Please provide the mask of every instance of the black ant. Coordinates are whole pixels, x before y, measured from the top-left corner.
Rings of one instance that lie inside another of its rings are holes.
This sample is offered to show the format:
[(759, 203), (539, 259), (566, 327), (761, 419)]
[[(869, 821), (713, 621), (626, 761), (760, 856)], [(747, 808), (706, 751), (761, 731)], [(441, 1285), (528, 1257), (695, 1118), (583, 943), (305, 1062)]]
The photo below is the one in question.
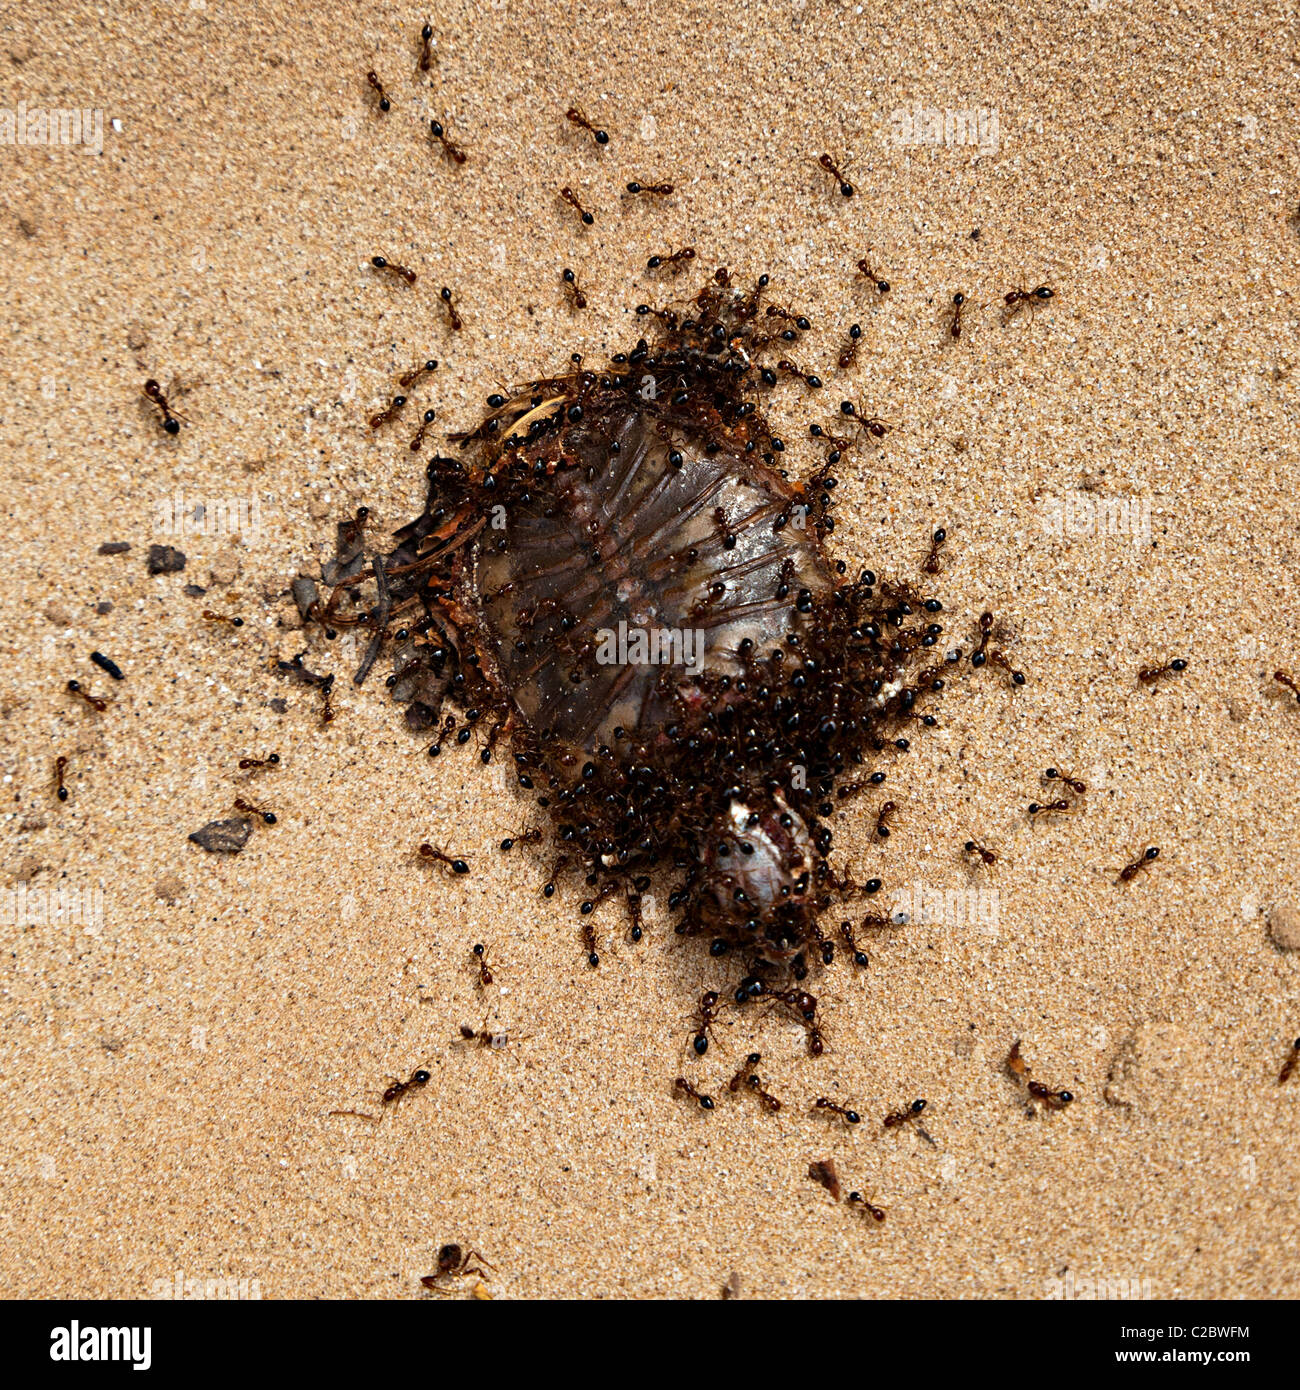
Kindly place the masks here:
[(407, 397), (403, 395), (396, 395), (389, 406), (383, 411), (371, 416), (368, 423), (371, 430), (375, 430), (395, 419), (407, 405)]
[(1279, 670), (1274, 673), (1274, 681), (1281, 684), (1292, 692), (1295, 696), (1298, 702), (1300, 702), (1300, 684), (1285, 671)]
[(827, 1111), (837, 1114), (843, 1117), (849, 1125), (856, 1125), (860, 1123), (861, 1117), (859, 1113), (851, 1109), (842, 1106), (824, 1097), (816, 1100), (812, 1109)]
[(385, 1106), (395, 1103), (411, 1091), (423, 1088), (431, 1078), (431, 1073), (426, 1069), (420, 1068), (415, 1070), (407, 1081), (396, 1081), (385, 1090), (381, 1099), (381, 1104)]
[(562, 280), (574, 309), (582, 310), (587, 308), (588, 302), (585, 293), (579, 285), (572, 269), (566, 267), (562, 272)]
[(664, 266), (680, 269), (682, 265), (694, 259), (696, 255), (695, 249), (688, 246), (678, 251), (665, 255), (651, 255), (647, 261), (646, 266), (647, 270), (654, 270)]
[(578, 212), (583, 223), (589, 226), (594, 224), (594, 215), (585, 209), (571, 189), (566, 186), (560, 190), (560, 196)]
[(279, 765), (281, 760), (279, 753), (271, 753), (265, 759), (247, 758), (239, 759), (238, 766), (239, 770), (245, 770), (256, 769)]
[(473, 1276), (490, 1279), (484, 1269), (494, 1269), (482, 1255), (473, 1250), (463, 1251), (459, 1244), (450, 1243), (442, 1245), (438, 1254), (438, 1268), (434, 1274), (421, 1276), (420, 1281), (425, 1288), (437, 1292), (444, 1292), (439, 1282), (446, 1279)]
[(428, 430), (436, 418), (436, 412), (431, 408), (425, 411), (416, 434), (412, 439), (409, 446), (410, 452), (417, 452), (423, 445)]
[(598, 145), (606, 145), (609, 141), (609, 135), (605, 130), (596, 128), (579, 107), (572, 106), (566, 110), (566, 119), (572, 124), (589, 132)]
[(906, 1109), (894, 1111), (884, 1117), (883, 1125), (887, 1129), (897, 1129), (908, 1123), (917, 1121), (927, 1106), (927, 1101), (922, 1098), (914, 1100)]
[(643, 184), (636, 181), (631, 181), (626, 186), (627, 193), (631, 195), (648, 194), (663, 196), (671, 195), (675, 189), (671, 183)]
[(1152, 686), (1162, 679), (1183, 671), (1187, 668), (1188, 663), (1186, 659), (1178, 658), (1158, 667), (1146, 667), (1139, 670), (1138, 675), (1138, 680), (1145, 685)]
[(396, 263), (391, 262), (381, 255), (376, 255), (371, 258), (370, 264), (376, 271), (387, 274), (404, 282), (409, 286), (414, 286), (417, 279), (417, 273)]
[(707, 1051), (712, 1027), (716, 1021), (719, 1001), (718, 991), (709, 990), (702, 994), (697, 1013), (698, 1029), (693, 1039), (692, 1045), (696, 1055), (703, 1056)]
[(965, 852), (975, 854), (988, 866), (994, 865), (998, 859), (998, 854), (980, 845), (973, 840), (968, 840), (964, 846)]
[(452, 330), (459, 331), (463, 328), (463, 321), (452, 301), (452, 293), (449, 287), (444, 286), (440, 290), (440, 297), (446, 306)]
[(421, 30), (422, 47), (417, 66), (419, 72), (428, 72), (432, 64), (437, 61), (437, 56), (432, 47), (433, 30), (431, 24), (425, 23)]
[(1045, 779), (1058, 781), (1068, 787), (1078, 795), (1084, 795), (1087, 791), (1087, 785), (1070, 774), (1056, 768), (1052, 767), (1045, 770), (1043, 775)]
[(1005, 294), (1004, 322), (1009, 322), (1018, 312), (1026, 307), (1033, 308), (1036, 303), (1043, 303), (1052, 299), (1054, 294), (1053, 290), (1046, 286), (1040, 286), (1032, 290), (1027, 291), (1022, 288), (1013, 289)]
[(953, 296), (946, 320), (948, 334), (954, 342), (960, 339), (963, 325), (963, 311), (966, 304), (966, 296), (962, 293), (957, 291)]
[(385, 114), (391, 109), (391, 103), (380, 80), (372, 69), (366, 73), (367, 82), (377, 95), (378, 103), (378, 109)]
[(161, 411), (161, 424), (164, 431), (172, 435), (179, 433), (182, 422), (188, 423), (184, 417), (171, 408), (157, 380), (150, 377), (142, 386), (142, 394)]
[(423, 843), (418, 846), (417, 853), (423, 860), (444, 863), (457, 875), (465, 875), (470, 872), (468, 864), (465, 860), (453, 857), (427, 843)]
[(683, 1095), (697, 1102), (702, 1109), (711, 1110), (715, 1109), (715, 1103), (711, 1097), (698, 1091), (689, 1081), (682, 1077), (677, 1077), (674, 1083), (674, 1091)]
[(65, 772), (70, 759), (65, 755), (60, 755), (55, 759), (54, 770), (54, 782), (56, 798), (61, 802), (66, 802), (69, 795), (68, 789), (65, 784)]
[(1297, 1038), (1293, 1043), (1278, 1077), (1278, 1085), (1285, 1084), (1295, 1070), (1297, 1065), (1300, 1061), (1300, 1038)]
[(1120, 872), (1119, 882), (1129, 882), (1143, 869), (1155, 860), (1159, 854), (1159, 847), (1150, 846), (1139, 857), (1124, 867)]
[(841, 352), (838, 359), (838, 365), (840, 369), (848, 369), (853, 365), (856, 359), (861, 337), (861, 326), (855, 323), (849, 328), (849, 341)]
[(82, 688), (79, 682), (74, 679), (67, 682), (66, 687), (67, 692), (77, 696), (95, 711), (101, 713), (107, 711), (109, 701), (93, 695)]
[(848, 198), (853, 196), (854, 190), (852, 186), (838, 168), (828, 153), (822, 153), (817, 161), (821, 168), (831, 175), (839, 185), (839, 191), (843, 197)]
[(932, 575), (940, 573), (942, 565), (939, 553), (947, 539), (946, 529), (940, 528), (933, 533), (929, 550), (922, 567), (923, 572)]
[(441, 143), (445, 155), (457, 165), (463, 165), (467, 159), (467, 153), (454, 143), (447, 135), (442, 124), (435, 119), (431, 119), (430, 124), (431, 135)]
[(487, 949), (483, 943), (477, 943), (472, 948), (472, 952), (476, 958), (480, 985), (485, 988), (493, 983), (494, 977), (487, 954)]
[(423, 363), (418, 365), (398, 379), (398, 384), (405, 390), (409, 390), (422, 381), (424, 377), (436, 371), (438, 367), (438, 361), (434, 359), (428, 359)]
[(890, 284), (876, 273), (865, 256), (857, 262), (858, 271), (866, 280), (874, 282), (877, 291), (882, 295), (890, 293)]

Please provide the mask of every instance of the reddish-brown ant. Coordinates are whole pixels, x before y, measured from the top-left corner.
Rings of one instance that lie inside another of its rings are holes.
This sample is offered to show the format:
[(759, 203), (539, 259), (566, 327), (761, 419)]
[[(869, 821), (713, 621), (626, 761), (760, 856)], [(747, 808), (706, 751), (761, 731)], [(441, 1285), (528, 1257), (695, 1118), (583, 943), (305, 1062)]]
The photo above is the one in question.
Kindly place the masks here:
[(897, 805), (894, 801), (890, 800), (882, 804), (878, 813), (876, 832), (877, 838), (886, 839), (890, 836), (891, 831), (889, 823), (897, 813)]
[(463, 321), (452, 301), (452, 293), (449, 287), (444, 286), (440, 290), (440, 297), (446, 306), (452, 330), (459, 331), (463, 328)]
[(964, 846), (965, 852), (975, 854), (988, 866), (994, 865), (998, 859), (998, 854), (980, 845), (973, 840), (968, 840)]
[(543, 832), (537, 827), (525, 827), (524, 829), (509, 837), (503, 839), (500, 843), (501, 851), (508, 851), (513, 848), (515, 844), (535, 844), (540, 843), (543, 837)]
[(631, 195), (649, 194), (663, 196), (671, 195), (675, 187), (670, 183), (643, 184), (636, 181), (629, 181), (626, 186), (627, 193)]
[(77, 696), (96, 712), (106, 712), (109, 701), (93, 695), (82, 688), (79, 682), (74, 679), (67, 682), (66, 687), (67, 692)]
[(505, 1032), (494, 1032), (488, 1029), (485, 1023), (478, 1031), (466, 1025), (459, 1025), (459, 1038), (453, 1040), (458, 1046), (473, 1045), (492, 1050), (504, 1050), (509, 1045), (509, 1035)]
[(764, 1108), (774, 1114), (781, 1109), (781, 1101), (768, 1093), (763, 1087), (754, 1069), (761, 1060), (761, 1053), (751, 1052), (728, 1083), (728, 1090), (734, 1094), (740, 1090), (742, 1085), (757, 1094)]
[(720, 996), (717, 991), (709, 990), (702, 994), (697, 1013), (697, 1027), (692, 1044), (695, 1054), (702, 1057), (707, 1051), (713, 1025), (716, 1021)]
[(831, 1112), (841, 1116), (851, 1125), (856, 1125), (860, 1123), (861, 1117), (859, 1113), (851, 1109), (842, 1106), (826, 1098), (822, 1097), (816, 1100), (813, 1107), (814, 1111), (819, 1110)]
[(1072, 803), (1064, 798), (1048, 803), (1031, 802), (1026, 809), (1031, 818), (1042, 814), (1048, 814), (1066, 812), (1072, 809)]
[(453, 857), (427, 843), (421, 843), (416, 850), (419, 857), (427, 861), (445, 864), (457, 875), (467, 875), (470, 871), (467, 862), (460, 858)]
[(575, 309), (582, 310), (587, 308), (588, 302), (585, 293), (579, 285), (573, 270), (566, 267), (562, 272), (562, 282), (572, 304)]
[(849, 340), (841, 352), (838, 359), (838, 365), (840, 369), (848, 369), (854, 364), (860, 344), (861, 334), (861, 325), (854, 323), (849, 330)]
[(834, 1200), (838, 1202), (841, 1198), (841, 1185), (833, 1158), (828, 1160), (811, 1162), (808, 1169), (809, 1178), (820, 1185), (828, 1191)]
[(489, 1279), (486, 1269), (494, 1269), (481, 1254), (473, 1250), (463, 1251), (459, 1244), (449, 1243), (439, 1249), (437, 1271), (432, 1275), (421, 1276), (420, 1281), (425, 1288), (435, 1292), (445, 1292), (440, 1281), (471, 1276)]
[(486, 945), (479, 943), (472, 946), (472, 953), (476, 957), (479, 982), (481, 986), (485, 988), (494, 982), (494, 976), (488, 959)]
[(332, 673), (319, 683), (322, 697), (321, 722), (324, 727), (336, 719), (336, 712), (333, 707), (332, 700), (332, 693), (334, 682), (334, 676)]
[(440, 142), (445, 155), (457, 165), (463, 165), (467, 159), (467, 155), (465, 151), (454, 143), (447, 135), (442, 124), (435, 119), (431, 119), (430, 124), (431, 135)]
[(960, 339), (963, 325), (963, 313), (966, 303), (966, 298), (963, 293), (958, 292), (953, 295), (950, 308), (947, 312), (945, 321), (948, 334), (955, 342)]
[(843, 197), (848, 198), (853, 196), (854, 191), (853, 187), (837, 167), (830, 154), (824, 153), (819, 156), (817, 162), (820, 167), (832, 176), (839, 185), (839, 191)]
[(1300, 1060), (1300, 1038), (1297, 1038), (1293, 1043), (1278, 1077), (1278, 1085), (1285, 1084), (1295, 1070)]
[(1080, 796), (1087, 793), (1087, 785), (1070, 774), (1056, 768), (1052, 767), (1045, 770), (1043, 777), (1048, 780), (1057, 780)]
[(1149, 667), (1141, 668), (1138, 673), (1138, 680), (1143, 684), (1151, 686), (1175, 673), (1180, 673), (1187, 668), (1188, 663), (1186, 659), (1178, 658), (1157, 667)]
[(978, 643), (970, 659), (972, 666), (978, 668), (984, 666), (986, 659), (986, 649), (990, 637), (994, 619), (992, 612), (986, 611), (979, 618), (980, 635)]
[(222, 624), (236, 628), (244, 627), (244, 621), (242, 617), (220, 614), (209, 609), (203, 609), (201, 615), (204, 621)]
[(432, 46), (433, 30), (431, 24), (425, 23), (421, 30), (422, 47), (417, 66), (419, 72), (428, 72), (432, 64), (437, 61), (437, 56)]
[(922, 1098), (913, 1101), (909, 1106), (904, 1109), (894, 1111), (885, 1116), (883, 1123), (885, 1128), (890, 1129), (900, 1128), (907, 1123), (917, 1121), (927, 1106), (927, 1101)]
[(768, 305), (765, 312), (767, 317), (776, 319), (783, 322), (794, 324), (799, 331), (809, 331), (812, 327), (811, 322), (806, 316), (777, 305)]
[(385, 1106), (395, 1103), (400, 1100), (411, 1091), (423, 1088), (431, 1078), (431, 1073), (426, 1069), (420, 1068), (415, 1070), (407, 1081), (397, 1080), (385, 1090), (380, 1103)]
[(853, 402), (848, 400), (841, 402), (840, 409), (841, 413), (844, 417), (852, 419), (868, 434), (876, 440), (880, 440), (888, 433), (891, 427), (888, 423), (874, 416), (863, 416)]
[(54, 782), (56, 798), (61, 802), (66, 802), (69, 794), (68, 789), (65, 784), (65, 774), (69, 761), (67, 755), (60, 755), (55, 759), (54, 770)]
[(589, 120), (581, 109), (575, 105), (566, 110), (566, 119), (574, 125), (589, 132), (598, 145), (606, 145), (609, 141), (609, 135), (605, 130), (599, 129)]
[(928, 553), (922, 567), (923, 572), (932, 575), (940, 573), (942, 565), (939, 553), (947, 540), (946, 529), (940, 528), (933, 533)]
[(1300, 684), (1285, 671), (1279, 670), (1274, 673), (1273, 680), (1287, 688), (1294, 694), (1298, 702), (1300, 702)]
[(890, 289), (889, 282), (880, 277), (871, 266), (866, 256), (857, 262), (858, 271), (863, 278), (874, 283), (877, 290), (881, 295), (889, 293)]
[(674, 1083), (674, 1091), (696, 1102), (703, 1109), (712, 1111), (715, 1107), (715, 1103), (711, 1097), (698, 1091), (689, 1081), (682, 1077), (677, 1077)]
[(1143, 869), (1155, 860), (1159, 854), (1159, 847), (1150, 846), (1139, 857), (1124, 867), (1120, 872), (1119, 882), (1129, 882)]
[(390, 261), (382, 255), (375, 255), (370, 259), (370, 264), (375, 270), (400, 280), (409, 286), (414, 286), (418, 277), (416, 272)]
[(157, 380), (150, 377), (142, 386), (142, 394), (161, 411), (161, 425), (165, 432), (174, 435), (178, 434), (182, 422), (188, 423), (183, 416), (171, 408)]
[(647, 270), (653, 270), (663, 267), (670, 267), (676, 270), (695, 258), (696, 252), (694, 248), (688, 246), (678, 251), (663, 255), (651, 255), (647, 261)]
[(812, 390), (820, 389), (823, 385), (822, 379), (814, 373), (810, 373), (801, 368), (791, 360), (783, 358), (777, 362), (777, 369), (787, 375), (800, 380)]
[(867, 1212), (877, 1223), (883, 1223), (886, 1219), (886, 1210), (873, 1204), (870, 1200), (857, 1191), (851, 1191), (848, 1195), (847, 1201), (849, 1205)]
[(1029, 1094), (1050, 1109), (1057, 1110), (1062, 1109), (1073, 1101), (1073, 1093), (1067, 1090), (1053, 1091), (1043, 1083), (1031, 1080), (1026, 1083)]
[(240, 759), (238, 763), (239, 770), (257, 769), (280, 765), (280, 754), (272, 752), (265, 759), (247, 758)]
[(436, 418), (436, 412), (431, 408), (425, 411), (416, 434), (412, 439), (409, 446), (410, 452), (417, 452), (423, 445), (428, 430)]
[(571, 189), (566, 186), (560, 190), (560, 196), (579, 213), (583, 223), (589, 226), (594, 224), (594, 215), (585, 209)]
[(371, 430), (375, 430), (397, 418), (407, 403), (407, 397), (403, 395), (398, 395), (393, 397), (391, 404), (383, 411), (371, 416), (368, 423)]
[(436, 371), (438, 367), (437, 359), (428, 359), (399, 378), (397, 383), (405, 390), (409, 390), (422, 381), (424, 377)]
[(277, 818), (275, 814), (257, 807), (243, 798), (236, 798), (234, 802), (235, 809), (257, 816), (267, 825), (277, 824)]
[(1031, 309), (1037, 304), (1052, 300), (1054, 293), (1048, 286), (1040, 286), (1032, 290), (1017, 288), (1007, 292), (1004, 296), (1005, 307), (1004, 312), (1004, 322), (1008, 322), (1021, 310), (1027, 307)]
[(377, 95), (378, 109), (385, 114), (391, 109), (391, 103), (380, 80), (372, 69), (366, 73), (367, 82)]
[(869, 957), (866, 952), (862, 951), (858, 944), (850, 921), (846, 920), (840, 923), (840, 931), (849, 949), (852, 953), (855, 965), (864, 968), (869, 966)]

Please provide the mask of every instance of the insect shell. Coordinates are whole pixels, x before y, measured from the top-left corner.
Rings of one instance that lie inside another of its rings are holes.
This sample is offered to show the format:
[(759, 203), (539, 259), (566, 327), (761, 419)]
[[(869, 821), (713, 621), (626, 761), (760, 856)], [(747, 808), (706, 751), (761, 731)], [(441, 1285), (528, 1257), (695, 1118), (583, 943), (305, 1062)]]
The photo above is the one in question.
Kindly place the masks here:
[(885, 745), (893, 727), (936, 682), (909, 685), (934, 639), (914, 615), (910, 590), (839, 578), (826, 551), (836, 479), (825, 470), (795, 484), (775, 467), (783, 447), (755, 402), (763, 344), (753, 327), (766, 277), (748, 294), (718, 278), (694, 299), (692, 314), (594, 372), (579, 368), (489, 399), (491, 412), (476, 429), (456, 437), (463, 457), (430, 462), (425, 512), (397, 534), (397, 548), (348, 581), (350, 593), (374, 577), (380, 592), (366, 622), (398, 635), (392, 691), (414, 728), (435, 727), (445, 698), (471, 713), (483, 762), (507, 747), (522, 787), (544, 804), (570, 865), (607, 894), (660, 870), (678, 876), (669, 900), (682, 935), (704, 934), (750, 950), (755, 962), (789, 960), (813, 941), (816, 916), (832, 902), (831, 830), (818, 815), (838, 779)]

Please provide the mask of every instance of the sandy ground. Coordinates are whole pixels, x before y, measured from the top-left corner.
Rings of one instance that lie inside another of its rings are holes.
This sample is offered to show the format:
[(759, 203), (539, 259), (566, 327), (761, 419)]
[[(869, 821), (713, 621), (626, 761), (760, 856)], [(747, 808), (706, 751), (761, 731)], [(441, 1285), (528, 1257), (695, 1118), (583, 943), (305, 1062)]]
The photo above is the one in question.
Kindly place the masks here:
[[(1300, 709), (1271, 673), (1300, 670), (1297, 616), (1297, 32), (1292, 8), (1074, 2), (1047, 19), (1037, 5), (447, 5), (434, 20), (437, 66), (417, 73), (421, 11), (395, 6), (69, 4), (0, 14), (2, 106), (102, 110), (102, 150), (0, 143), (0, 270), (10, 325), (0, 376), (6, 560), (0, 575), (4, 926), (1, 1269), (6, 1294), (146, 1297), (177, 1278), (251, 1280), (265, 1297), (413, 1297), (445, 1240), (483, 1252), (497, 1297), (715, 1297), (733, 1273), (743, 1297), (1044, 1297), (1095, 1282), (1163, 1297), (1295, 1297), (1299, 1080), (1276, 1084), (1300, 1018), (1300, 863), (1294, 807)], [(726, 1012), (702, 1065), (689, 1054), (690, 1015), (701, 988), (740, 973), (673, 937), (665, 909), (638, 948), (606, 908), (598, 972), (582, 958), (574, 886), (545, 901), (538, 854), (494, 848), (530, 811), (468, 748), (431, 761), (375, 679), (354, 689), (355, 644), (310, 638), (311, 664), (340, 671), (337, 721), (322, 730), (316, 699), (266, 669), (304, 647), (286, 586), (331, 547), (333, 519), (365, 502), (377, 529), (401, 524), (423, 501), (421, 456), (406, 449), (418, 408), (436, 405), (440, 431), (472, 424), (488, 392), (637, 338), (636, 303), (686, 299), (703, 275), (656, 283), (645, 257), (684, 245), (746, 277), (770, 271), (774, 296), (814, 319), (800, 358), (832, 379), (821, 401), (784, 382), (772, 402), (792, 441), (849, 395), (895, 430), (844, 468), (835, 554), (888, 573), (915, 574), (935, 525), (947, 527), (946, 640), (967, 645), (985, 608), (1026, 685), (963, 667), (929, 732), (890, 773), (900, 812), (887, 846), (872, 840), (872, 803), (840, 819), (836, 855), (900, 891), (947, 892), (941, 917), (872, 939), (866, 972), (840, 961), (819, 980), (829, 1051), (810, 1060), (797, 1025), (759, 1010)], [(243, 795), (279, 813), (236, 858), (207, 854), (185, 838)], [(240, 534), (169, 534), (176, 493), (186, 508), (232, 498), (257, 510)], [(430, 354), (444, 363), (394, 430), (367, 429), (400, 372)], [(1035, 1113), (1001, 1067), (1017, 1037), (1037, 1079), (1077, 1095), (1066, 1111)], [(808, 1181), (809, 1162), (828, 1158), (889, 1214), (879, 1227)], [(1089, 784), (1071, 814), (1033, 823), (1049, 764)], [(374, 1111), (386, 1082), (423, 1064), (434, 1080), (374, 1125), (330, 1110)], [(780, 1114), (724, 1086), (751, 1047)], [(473, 864), (465, 880), (411, 862), (420, 840), (449, 845)], [(152, 375), (190, 424), (170, 439), (139, 390)], [(1046, 283), (1054, 302), (1003, 327), (1001, 295)], [(885, 1132), (880, 1118), (917, 1095), (929, 1099), (924, 1131)], [(452, 1045), (485, 1018), (513, 1036), (504, 1052)], [(563, 122), (573, 99), (612, 133), (604, 151)], [(673, 198), (648, 204), (620, 196), (627, 179), (674, 181)], [(940, 315), (957, 289), (970, 300), (960, 343), (945, 342)], [(709, 1115), (672, 1096), (681, 1072), (720, 1097)], [(428, 143), (431, 115), (470, 153), (458, 169)], [(806, 1112), (818, 1095), (862, 1111), (856, 1130)], [(409, 291), (367, 269), (380, 252), (420, 274)], [(147, 574), (151, 544), (184, 550), (184, 574)], [(848, 200), (814, 162), (823, 150), (851, 160)], [(1178, 655), (1189, 669), (1148, 691), (1135, 672)], [(949, 143), (928, 145), (917, 107), (947, 114)], [(597, 214), (585, 231), (555, 193), (568, 183)], [(844, 332), (864, 326), (857, 366), (833, 371)], [(1001, 858), (973, 874), (960, 849), (972, 834)], [(69, 677), (114, 703), (100, 716), (63, 691)], [(574, 266), (591, 307), (568, 308), (558, 275)], [(489, 942), (496, 982), (481, 991), (469, 952)], [(453, 336), (436, 292), (451, 285), (467, 326)], [(1160, 860), (1125, 885), (1117, 871), (1149, 844)], [(275, 750), (279, 769), (242, 775), (237, 760)], [(887, 298), (853, 277), (868, 248)], [(364, 81), (376, 69), (393, 101), (382, 117)], [(66, 804), (50, 787), (58, 754), (69, 757)], [(122, 684), (88, 663), (95, 648), (122, 665)], [(244, 617), (242, 630), (201, 620), (204, 608)]]

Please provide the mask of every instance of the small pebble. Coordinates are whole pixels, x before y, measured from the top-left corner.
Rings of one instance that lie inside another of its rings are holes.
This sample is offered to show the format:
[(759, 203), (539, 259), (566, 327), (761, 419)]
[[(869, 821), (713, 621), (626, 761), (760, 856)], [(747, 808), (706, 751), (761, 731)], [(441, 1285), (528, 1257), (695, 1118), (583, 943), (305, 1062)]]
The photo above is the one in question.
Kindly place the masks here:
[(1281, 949), (1290, 950), (1300, 949), (1300, 906), (1291, 901), (1283, 901), (1275, 904), (1268, 912), (1268, 925), (1270, 934), (1275, 944)]
[(228, 819), (210, 822), (199, 830), (190, 834), (188, 839), (210, 853), (237, 854), (245, 847), (253, 832), (253, 821), (242, 816)]
[(172, 547), (163, 545), (151, 545), (148, 554), (147, 567), (149, 575), (154, 575), (181, 572), (186, 566), (186, 557), (184, 553)]

